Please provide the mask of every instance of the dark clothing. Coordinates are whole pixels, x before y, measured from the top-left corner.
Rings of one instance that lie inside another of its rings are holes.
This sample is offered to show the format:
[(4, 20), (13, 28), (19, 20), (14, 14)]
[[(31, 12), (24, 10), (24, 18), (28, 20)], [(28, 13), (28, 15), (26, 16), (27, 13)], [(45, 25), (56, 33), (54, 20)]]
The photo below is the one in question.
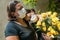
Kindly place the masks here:
[(17, 36), (21, 39), (19, 40), (36, 40), (36, 36), (35, 32), (32, 28), (28, 26), (29, 27), (24, 27), (18, 24), (13, 21), (10, 21), (7, 25), (5, 32), (5, 37), (12, 36)]
[(43, 32), (41, 30), (41, 29), (36, 28), (36, 24), (34, 23), (30, 24), (32, 25), (36, 32), (38, 36), (38, 40), (44, 40), (43, 36), (42, 38), (42, 34)]
[[(36, 23), (31, 23), (31, 25), (37, 34), (38, 38), (38, 40), (44, 40), (43, 36), (42, 38), (42, 33), (43, 33), (40, 29), (36, 28)], [(28, 26), (29, 26), (28, 20), (27, 22), (25, 19), (23, 19), (26, 23)]]

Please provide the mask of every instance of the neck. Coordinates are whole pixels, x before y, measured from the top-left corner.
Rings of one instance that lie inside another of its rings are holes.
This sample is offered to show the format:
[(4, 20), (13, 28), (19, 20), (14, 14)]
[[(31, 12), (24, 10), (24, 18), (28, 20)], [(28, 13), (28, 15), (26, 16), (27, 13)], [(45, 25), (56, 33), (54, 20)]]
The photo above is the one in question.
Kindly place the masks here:
[(24, 19), (27, 21), (27, 19), (25, 17)]
[(17, 18), (17, 22), (21, 24), (22, 24), (22, 26), (26, 27), (27, 26), (23, 19), (19, 18), (18, 20)]
[(23, 21), (21, 18), (19, 18), (18, 17), (17, 22)]
[(24, 19), (27, 21), (29, 21), (28, 17), (26, 16)]

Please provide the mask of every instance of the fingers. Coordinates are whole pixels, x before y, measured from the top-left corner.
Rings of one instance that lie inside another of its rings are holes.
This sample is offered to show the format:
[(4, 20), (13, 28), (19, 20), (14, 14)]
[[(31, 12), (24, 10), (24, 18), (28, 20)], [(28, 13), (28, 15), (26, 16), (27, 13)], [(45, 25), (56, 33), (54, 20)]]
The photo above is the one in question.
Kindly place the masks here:
[(42, 33), (43, 38), (46, 40), (51, 40), (51, 37), (48, 37), (46, 34)]

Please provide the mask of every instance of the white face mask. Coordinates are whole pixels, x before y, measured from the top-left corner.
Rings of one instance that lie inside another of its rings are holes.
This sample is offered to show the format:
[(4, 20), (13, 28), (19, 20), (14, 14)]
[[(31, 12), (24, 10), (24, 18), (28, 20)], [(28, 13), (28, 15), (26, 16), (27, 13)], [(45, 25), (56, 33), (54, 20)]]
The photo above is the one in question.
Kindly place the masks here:
[(18, 11), (19, 17), (23, 19), (26, 15), (26, 11), (23, 7), (22, 9)]
[(38, 19), (36, 15), (32, 15), (30, 21), (34, 23), (34, 21), (35, 23)]

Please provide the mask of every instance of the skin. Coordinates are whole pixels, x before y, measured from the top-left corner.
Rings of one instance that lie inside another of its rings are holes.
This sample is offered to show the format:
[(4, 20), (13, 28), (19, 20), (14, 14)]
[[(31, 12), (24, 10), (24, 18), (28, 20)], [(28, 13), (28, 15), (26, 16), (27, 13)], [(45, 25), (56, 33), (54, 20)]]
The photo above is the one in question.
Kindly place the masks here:
[(43, 38), (46, 40), (52, 40), (52, 38), (43, 33), (42, 34)]
[(35, 13), (32, 9), (31, 11), (31, 15), (33, 15)]
[(5, 40), (19, 40), (18, 36), (9, 36), (5, 38), (7, 39)]

